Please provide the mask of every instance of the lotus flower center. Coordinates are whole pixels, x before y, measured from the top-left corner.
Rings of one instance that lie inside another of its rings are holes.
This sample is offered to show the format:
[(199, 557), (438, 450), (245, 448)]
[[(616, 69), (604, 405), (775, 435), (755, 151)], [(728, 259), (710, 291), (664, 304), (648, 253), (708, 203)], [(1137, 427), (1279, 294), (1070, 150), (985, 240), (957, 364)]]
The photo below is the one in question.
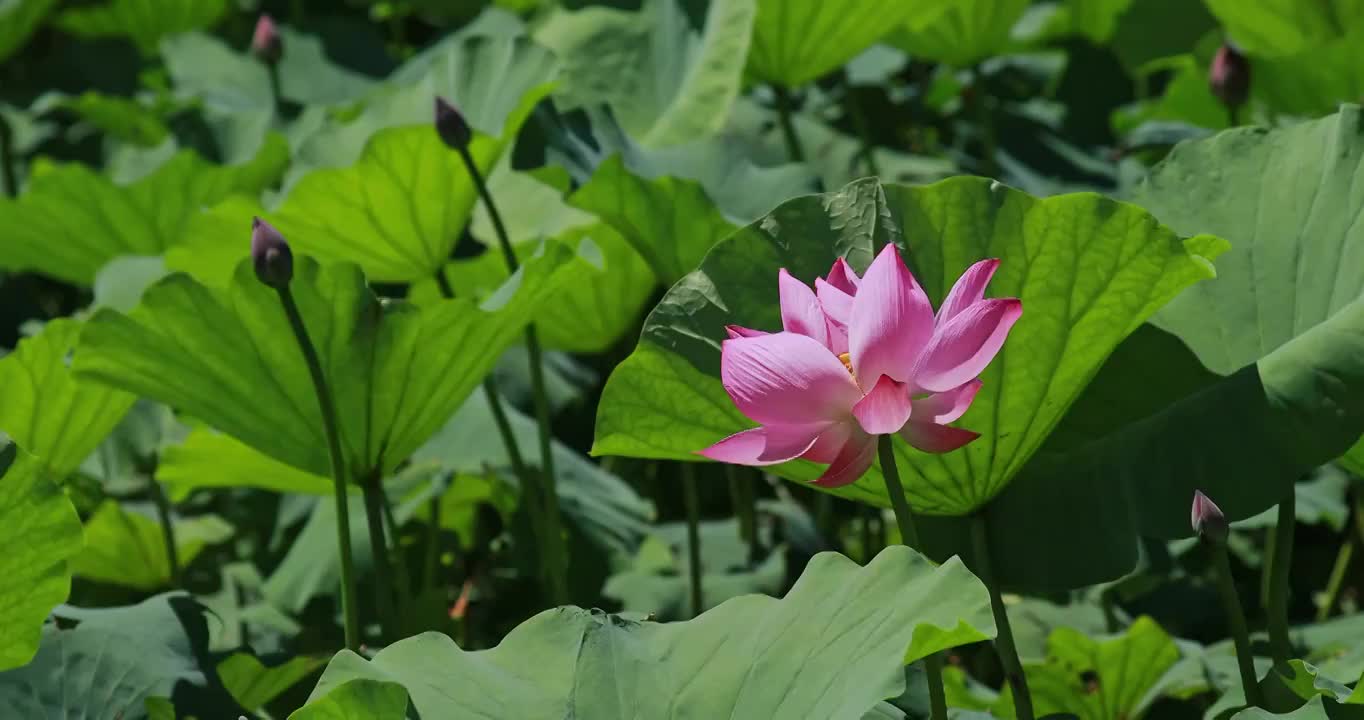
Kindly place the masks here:
[(855, 373), (851, 364), (850, 353), (844, 352), (837, 356), (844, 366), (853, 377), (856, 378)]

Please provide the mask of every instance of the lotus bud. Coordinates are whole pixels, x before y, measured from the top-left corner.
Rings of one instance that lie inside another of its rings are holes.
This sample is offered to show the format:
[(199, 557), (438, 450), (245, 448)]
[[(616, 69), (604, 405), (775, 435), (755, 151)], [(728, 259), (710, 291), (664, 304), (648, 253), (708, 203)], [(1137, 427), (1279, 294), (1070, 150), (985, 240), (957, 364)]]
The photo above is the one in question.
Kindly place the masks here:
[(1209, 83), (1211, 91), (1225, 105), (1230, 108), (1237, 108), (1245, 103), (1249, 95), (1251, 75), (1249, 59), (1230, 43), (1224, 43), (1216, 52), (1209, 69)]
[(257, 58), (270, 65), (277, 64), (283, 54), (282, 40), (275, 23), (268, 14), (262, 14), (258, 19), (251, 39), (251, 51)]
[(287, 288), (292, 278), (293, 272), (292, 252), (285, 238), (270, 224), (257, 217), (252, 221), (251, 255), (256, 275), (261, 282), (270, 287), (281, 290)]
[(1212, 500), (1199, 490), (1195, 490), (1191, 514), (1192, 529), (1201, 538), (1221, 542), (1225, 541), (1228, 534), (1228, 522), (1220, 509)]
[(460, 112), (452, 105), (444, 99), (438, 96), (434, 102), (434, 121), (436, 129), (440, 137), (449, 148), (457, 150), (467, 147), (472, 137), (472, 131)]

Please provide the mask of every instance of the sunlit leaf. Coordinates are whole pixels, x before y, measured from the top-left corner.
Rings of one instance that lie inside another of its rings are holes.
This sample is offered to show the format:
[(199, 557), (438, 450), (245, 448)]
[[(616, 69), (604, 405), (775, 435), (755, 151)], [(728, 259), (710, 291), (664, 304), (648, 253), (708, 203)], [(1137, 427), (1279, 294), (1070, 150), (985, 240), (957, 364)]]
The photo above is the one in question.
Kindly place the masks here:
[(4, 60), (22, 45), (56, 4), (56, 0), (15, 0), (0, 7), (0, 61)]
[(564, 76), (555, 98), (567, 108), (609, 105), (624, 128), (643, 145), (663, 147), (702, 139), (718, 132), (739, 91), (756, 10), (755, 0), (717, 0), (709, 4), (703, 29), (697, 34), (677, 0), (647, 0), (638, 13), (593, 6), (574, 11), (558, 9), (536, 30), (535, 39), (555, 51), (564, 61)]
[(356, 679), (338, 688), (327, 696), (296, 711), (289, 716), (290, 720), (402, 720), (407, 717), (408, 705), (407, 692), (400, 683), (365, 679)]
[(21, 341), (15, 351), (0, 360), (0, 429), (26, 450), (34, 454), (49, 479), (59, 482), (80, 465), (121, 420), (137, 399), (133, 395), (98, 384), (76, 379), (70, 369), (70, 356), (82, 328), (81, 322), (70, 319), (59, 319), (47, 323), (39, 334)]
[[(5, 630), (0, 636), (0, 671), (28, 663), (38, 649), (43, 622), (52, 608), (66, 599), (70, 589), (69, 558), (81, 550), (83, 541), (80, 522), (72, 504), (57, 486), (46, 477), (39, 460), (10, 444), (0, 450), (0, 546), (6, 549), (0, 556), (0, 572), (7, 580), (0, 592), (0, 624)], [(5, 676), (0, 673), (0, 684)]]
[(1364, 4), (1358, 0), (1319, 0), (1315, 2), (1300, 2), (1296, 0), (1258, 0), (1254, 2), (1243, 2), (1239, 0), (1206, 0), (1206, 5), (1226, 29), (1229, 37), (1245, 50), (1257, 55), (1271, 56), (1296, 54), (1325, 41), (1342, 36), (1350, 27), (1350, 22), (1364, 16)]
[[(168, 587), (172, 581), (164, 533), (160, 520), (150, 513), (150, 508), (130, 508), (113, 501), (105, 501), (85, 523), (86, 548), (71, 559), (71, 574), (86, 579), (148, 591)], [(204, 515), (190, 518), (174, 518), (173, 523), (178, 560), (182, 568), (192, 562), (207, 545), (222, 543), (232, 536), (232, 526), (218, 516)]]
[(937, 568), (909, 549), (899, 546), (886, 549), (864, 569), (833, 553), (818, 554), (784, 600), (754, 595), (733, 599), (691, 621), (671, 624), (641, 623), (576, 608), (548, 610), (523, 623), (492, 650), (466, 653), (445, 635), (428, 633), (393, 644), (368, 661), (344, 651), (331, 662), (310, 701), (319, 702), (358, 679), (393, 681), (405, 686), (416, 710), (425, 717), (512, 716), (528, 720), (569, 717), (671, 718), (680, 707), (700, 717), (771, 717), (804, 718), (857, 717), (886, 697), (894, 697), (904, 689), (904, 663), (942, 648), (988, 637), (993, 631), (985, 588), (956, 560)]
[(246, 652), (236, 652), (220, 661), (217, 666), (218, 676), (228, 691), (245, 710), (255, 712), (314, 672), (325, 664), (325, 658), (313, 656), (297, 656), (277, 665), (267, 666), (254, 656)]
[[(337, 407), (346, 466), (353, 477), (392, 470), (444, 423), (493, 366), (502, 349), (516, 340), (542, 300), (557, 289), (567, 273), (556, 272), (571, 261), (570, 250), (549, 244), (543, 254), (526, 265), (483, 310), (467, 299), (444, 301), (417, 308), (404, 303), (380, 304), (355, 266), (346, 263), (324, 266), (303, 255), (296, 255), (292, 291), (320, 358)], [(146, 291), (142, 304), (128, 315), (101, 309), (88, 323), (74, 364), (85, 376), (134, 391), (189, 413), (265, 454), (317, 476), (331, 474), (318, 404), (308, 372), (275, 291), (258, 282), (249, 262), (242, 261), (231, 286), (225, 289), (205, 287), (183, 274), (172, 275)]]
[(1029, 0), (958, 0), (928, 24), (920, 26), (906, 25), (887, 37), (887, 41), (914, 56), (940, 61), (957, 67), (969, 67), (992, 56), (1001, 54), (1009, 48), (1011, 30), (1029, 6)]
[(215, 24), (228, 8), (227, 0), (110, 0), (107, 4), (66, 9), (58, 16), (57, 23), (63, 30), (77, 35), (97, 37), (106, 36), (127, 36), (146, 54), (152, 54), (161, 39), (178, 33), (207, 27)]
[(0, 199), (0, 226), (5, 228), (4, 243), (0, 243), (0, 268), (36, 270), (80, 285), (90, 285), (101, 266), (119, 255), (155, 255), (186, 239), (183, 232), (187, 219), (201, 208), (235, 193), (256, 193), (277, 180), (288, 158), (287, 146), (282, 137), (272, 135), (253, 162), (237, 166), (219, 166), (208, 163), (191, 151), (181, 151), (151, 173), (129, 185), (119, 185), (83, 165), (75, 164), (40, 167), (31, 175), (24, 193), (16, 199)]
[(307, 472), (275, 460), (226, 435), (200, 428), (190, 433), (183, 443), (170, 446), (163, 451), (156, 470), (156, 479), (164, 485), (166, 491), (173, 500), (184, 500), (194, 489), (219, 487), (253, 487), (281, 492), (329, 496), (333, 491), (333, 481), (329, 476)]

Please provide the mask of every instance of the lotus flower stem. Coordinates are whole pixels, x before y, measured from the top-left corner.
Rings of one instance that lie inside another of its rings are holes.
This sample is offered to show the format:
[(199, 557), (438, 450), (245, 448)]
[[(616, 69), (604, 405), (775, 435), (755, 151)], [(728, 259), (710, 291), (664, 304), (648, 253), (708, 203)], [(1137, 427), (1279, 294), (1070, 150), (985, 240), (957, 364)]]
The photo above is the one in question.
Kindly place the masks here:
[[(564, 551), (552, 448), (549, 401), (544, 379), (543, 354), (534, 325), (529, 325), (525, 332), (535, 410), (539, 431), (539, 441), (541, 460), (541, 510), (545, 534), (542, 551), (546, 565), (551, 602), (557, 605), (565, 604), (568, 598), (567, 575), (567, 561)], [(514, 273), (520, 267), (499, 211), (466, 143), (455, 146), (475, 186), (494, 227), (509, 273)]]
[(793, 99), (788, 89), (784, 86), (773, 83), (772, 88), (776, 102), (779, 122), (783, 135), (789, 160), (795, 163), (804, 163), (805, 155), (801, 142), (794, 126), (793, 117), (794, 112)]
[(978, 512), (971, 518), (971, 531), (976, 563), (973, 569), (989, 591), (992, 610), (997, 628), (995, 648), (1004, 670), (1006, 678), (1011, 688), (1018, 720), (1031, 720), (1035, 717), (1028, 682), (1018, 655), (1009, 620), (998, 583), (993, 574), (991, 554), (989, 549), (988, 530), (984, 515)]
[(14, 164), (15, 160), (14, 154), (12, 130), (8, 122), (4, 117), (0, 115), (0, 175), (3, 179), (5, 194), (10, 197), (16, 197), (19, 192), (18, 183)]
[(694, 468), (691, 463), (682, 463), (680, 470), (687, 518), (688, 558), (690, 597), (693, 617), (700, 615), (704, 609), (704, 596), (702, 582), (703, 573), (699, 527), (700, 523), (700, 503)]
[[(881, 435), (878, 439), (878, 450), (882, 473), (899, 528), (903, 544), (922, 553), (922, 547), (912, 512), (899, 477), (891, 435)], [(935, 720), (947, 720), (947, 708), (942, 675), (942, 663), (940, 655), (935, 653), (924, 658), (924, 662), (930, 698), (931, 718)]]
[[(528, 471), (494, 381), (490, 376), (482, 381), (482, 388), (497, 430), (501, 439), (514, 475), (521, 483), (533, 531), (543, 548), (554, 536), (547, 533), (543, 516), (543, 505), (539, 496), (543, 492), (537, 476)], [(455, 297), (454, 291), (443, 271), (437, 273), (435, 279), (444, 298), (451, 299)]]
[(161, 528), (167, 556), (169, 577), (173, 587), (179, 588), (183, 585), (181, 576), (170, 504), (160, 483), (153, 477), (149, 477), (149, 493), (154, 503)]
[(1287, 668), (1288, 661), (1294, 656), (1288, 628), (1287, 610), (1296, 518), (1295, 490), (1291, 489), (1278, 506), (1277, 521), (1274, 534), (1275, 539), (1271, 561), (1265, 571), (1269, 576), (1267, 619), (1271, 650), (1276, 666), (1282, 670)]
[(1315, 621), (1321, 623), (1329, 619), (1338, 599), (1346, 577), (1359, 543), (1358, 533), (1351, 531), (1342, 543), (1327, 584), (1316, 612)]
[(1217, 578), (1218, 587), (1234, 643), (1245, 697), (1248, 703), (1254, 706), (1263, 707), (1264, 703), (1258, 682), (1252, 654), (1247, 623), (1235, 586), (1228, 554), (1225, 539), (1213, 536), (1205, 536), (1204, 541), (1210, 548)]
[(383, 507), (386, 501), (381, 478), (378, 473), (372, 473), (361, 483), (366, 514), (374, 571), (375, 599), (380, 621), (380, 642), (385, 643), (397, 637), (397, 616), (394, 605), (393, 594), (394, 590), (392, 568), (388, 551), (383, 515)]
[(339, 552), (341, 568), (341, 600), (346, 648), (354, 651), (360, 648), (360, 634), (349, 521), (347, 479), (333, 399), (325, 378), (319, 357), (308, 333), (299, 309), (288, 285), (283, 285), (275, 288), (309, 370), (320, 407), (323, 425), (328, 444), (329, 457), (334, 483)]
[(733, 507), (738, 521), (740, 538), (748, 547), (748, 554), (750, 562), (754, 560), (758, 550), (758, 544), (754, 493), (752, 483), (741, 477), (736, 465), (726, 465), (725, 469)]

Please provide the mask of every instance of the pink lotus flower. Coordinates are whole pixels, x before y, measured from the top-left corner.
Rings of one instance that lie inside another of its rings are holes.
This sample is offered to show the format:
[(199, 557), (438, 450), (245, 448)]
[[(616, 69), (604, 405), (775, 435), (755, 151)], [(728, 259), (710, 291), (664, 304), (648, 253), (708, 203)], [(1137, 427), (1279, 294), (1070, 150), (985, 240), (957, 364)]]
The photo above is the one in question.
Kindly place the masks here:
[(977, 433), (947, 425), (965, 414), (980, 387), (978, 376), (998, 352), (1022, 310), (1019, 299), (984, 299), (984, 290), (999, 264), (997, 260), (978, 261), (961, 276), (935, 315), (928, 299), (892, 245), (885, 247), (860, 279), (843, 260), (837, 260), (827, 277), (816, 280), (815, 291), (783, 270), (778, 275), (783, 332), (770, 333), (729, 325), (722, 347), (721, 382), (741, 412), (761, 426), (729, 436), (699, 453), (705, 457), (731, 463), (762, 466), (800, 458), (830, 465), (815, 484), (835, 488), (855, 481), (871, 466), (876, 453), (876, 435), (896, 433), (919, 450), (937, 453), (958, 449), (978, 437)]

